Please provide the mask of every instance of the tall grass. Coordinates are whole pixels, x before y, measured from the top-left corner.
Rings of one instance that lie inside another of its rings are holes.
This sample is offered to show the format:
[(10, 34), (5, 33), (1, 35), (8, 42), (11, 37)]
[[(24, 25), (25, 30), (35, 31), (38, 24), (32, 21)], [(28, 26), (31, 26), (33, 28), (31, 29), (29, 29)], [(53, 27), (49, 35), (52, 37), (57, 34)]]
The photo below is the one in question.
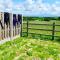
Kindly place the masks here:
[(51, 40), (48, 41), (37, 39), (23, 38), (18, 38), (12, 41), (4, 43), (6, 44), (0, 45), (0, 60), (35, 60), (33, 59), (37, 60), (35, 59), (42, 60), (60, 60), (60, 44), (54, 41), (49, 41)]

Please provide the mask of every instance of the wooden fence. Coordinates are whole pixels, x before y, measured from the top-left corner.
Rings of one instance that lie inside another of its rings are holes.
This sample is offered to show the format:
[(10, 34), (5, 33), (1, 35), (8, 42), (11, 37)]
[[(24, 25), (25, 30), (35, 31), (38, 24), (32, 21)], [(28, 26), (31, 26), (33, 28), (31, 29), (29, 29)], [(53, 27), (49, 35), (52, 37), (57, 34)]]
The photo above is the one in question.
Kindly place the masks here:
[[(60, 30), (56, 30), (55, 27), (55, 26), (59, 26), (60, 28), (60, 25), (55, 24), (55, 22), (52, 24), (41, 24), (33, 23), (29, 23), (28, 19), (27, 22), (28, 23), (22, 23), (27, 25), (27, 27), (25, 27), (21, 29), (26, 29), (27, 31), (28, 32), (22, 32), (22, 36), (23, 34), (24, 33), (28, 34), (26, 35), (29, 36), (29, 34), (39, 34), (37, 33), (33, 33), (29, 32), (29, 29), (34, 30), (38, 30), (36, 31), (41, 30), (42, 32), (45, 31), (50, 31), (51, 33), (51, 35), (46, 35), (47, 36), (51, 36), (52, 38), (50, 39), (54, 40), (54, 37), (59, 37), (60, 39), (60, 36), (55, 36), (55, 32), (60, 32)], [(45, 29), (37, 28), (33, 28), (29, 27), (29, 25), (33, 25), (31, 26), (35, 25), (38, 25), (43, 27), (44, 26), (52, 26), (52, 29)], [(42, 35), (41, 33), (40, 35)], [(42, 34), (44, 35), (46, 34)]]
[[(16, 15), (16, 19), (15, 19), (17, 22), (16, 23), (14, 22), (14, 18), (13, 16), (15, 16), (11, 13), (7, 13), (9, 14), (9, 17), (9, 21), (6, 25), (5, 20), (8, 21), (8, 19), (4, 19), (7, 17), (8, 17), (8, 16), (3, 15), (8, 12), (2, 12), (0, 16), (1, 16), (0, 27), (0, 40), (3, 40), (8, 39), (6, 40), (10, 39), (10, 40), (19, 36), (20, 38), (21, 30), (22, 22), (23, 16), (19, 14), (14, 14)], [(12, 24), (15, 23), (15, 25), (15, 26)], [(3, 29), (2, 27), (3, 25)]]
[[(13, 34), (11, 32), (11, 28), (10, 28), (5, 25), (5, 28), (3, 29), (1, 28), (1, 24), (0, 26), (0, 40), (3, 40), (8, 38), (13, 39), (11, 38), (15, 37), (19, 35), (20, 37), (20, 30), (21, 32), (20, 26), (13, 27), (13, 32), (12, 30)], [(12, 34), (12, 35), (11, 36), (11, 34)]]

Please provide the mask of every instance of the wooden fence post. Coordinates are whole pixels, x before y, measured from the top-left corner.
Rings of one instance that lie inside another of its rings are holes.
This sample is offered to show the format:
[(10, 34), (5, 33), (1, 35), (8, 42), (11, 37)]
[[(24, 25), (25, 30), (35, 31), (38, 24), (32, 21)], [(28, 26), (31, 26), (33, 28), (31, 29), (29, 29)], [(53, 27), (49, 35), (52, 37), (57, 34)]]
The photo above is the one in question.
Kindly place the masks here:
[(20, 33), (22, 38), (22, 31), (23, 19), (23, 14), (22, 16), (21, 25), (21, 30), (20, 28), (21, 32)]
[(28, 18), (27, 20), (27, 37), (28, 35)]
[(55, 21), (53, 24), (52, 36), (52, 40), (54, 40), (54, 36), (55, 30)]

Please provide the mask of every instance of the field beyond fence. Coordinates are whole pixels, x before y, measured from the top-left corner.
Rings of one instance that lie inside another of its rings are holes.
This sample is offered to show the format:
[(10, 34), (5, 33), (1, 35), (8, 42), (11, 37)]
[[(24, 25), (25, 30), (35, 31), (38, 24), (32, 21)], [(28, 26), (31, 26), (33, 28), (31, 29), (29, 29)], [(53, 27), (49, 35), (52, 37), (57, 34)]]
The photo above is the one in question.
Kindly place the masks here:
[(33, 21), (25, 20), (27, 21), (23, 21), (23, 25), (22, 28), (23, 26), (22, 31), (22, 36), (28, 37), (27, 36), (31, 38), (31, 37), (34, 38), (47, 39), (55, 40), (54, 39), (60, 40), (60, 21)]

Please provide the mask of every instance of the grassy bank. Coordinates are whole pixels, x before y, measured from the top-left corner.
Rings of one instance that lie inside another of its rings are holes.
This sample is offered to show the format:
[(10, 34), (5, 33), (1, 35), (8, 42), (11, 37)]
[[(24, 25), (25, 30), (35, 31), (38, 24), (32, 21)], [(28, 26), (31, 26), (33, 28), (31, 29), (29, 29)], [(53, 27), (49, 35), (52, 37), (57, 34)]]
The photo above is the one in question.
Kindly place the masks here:
[(0, 60), (32, 60), (36, 59), (41, 60), (39, 59), (44, 60), (60, 60), (60, 44), (58, 42), (50, 41), (51, 40), (47, 41), (42, 40), (38, 39), (34, 39), (24, 38), (18, 38), (12, 41), (4, 43), (6, 44), (0, 45)]

